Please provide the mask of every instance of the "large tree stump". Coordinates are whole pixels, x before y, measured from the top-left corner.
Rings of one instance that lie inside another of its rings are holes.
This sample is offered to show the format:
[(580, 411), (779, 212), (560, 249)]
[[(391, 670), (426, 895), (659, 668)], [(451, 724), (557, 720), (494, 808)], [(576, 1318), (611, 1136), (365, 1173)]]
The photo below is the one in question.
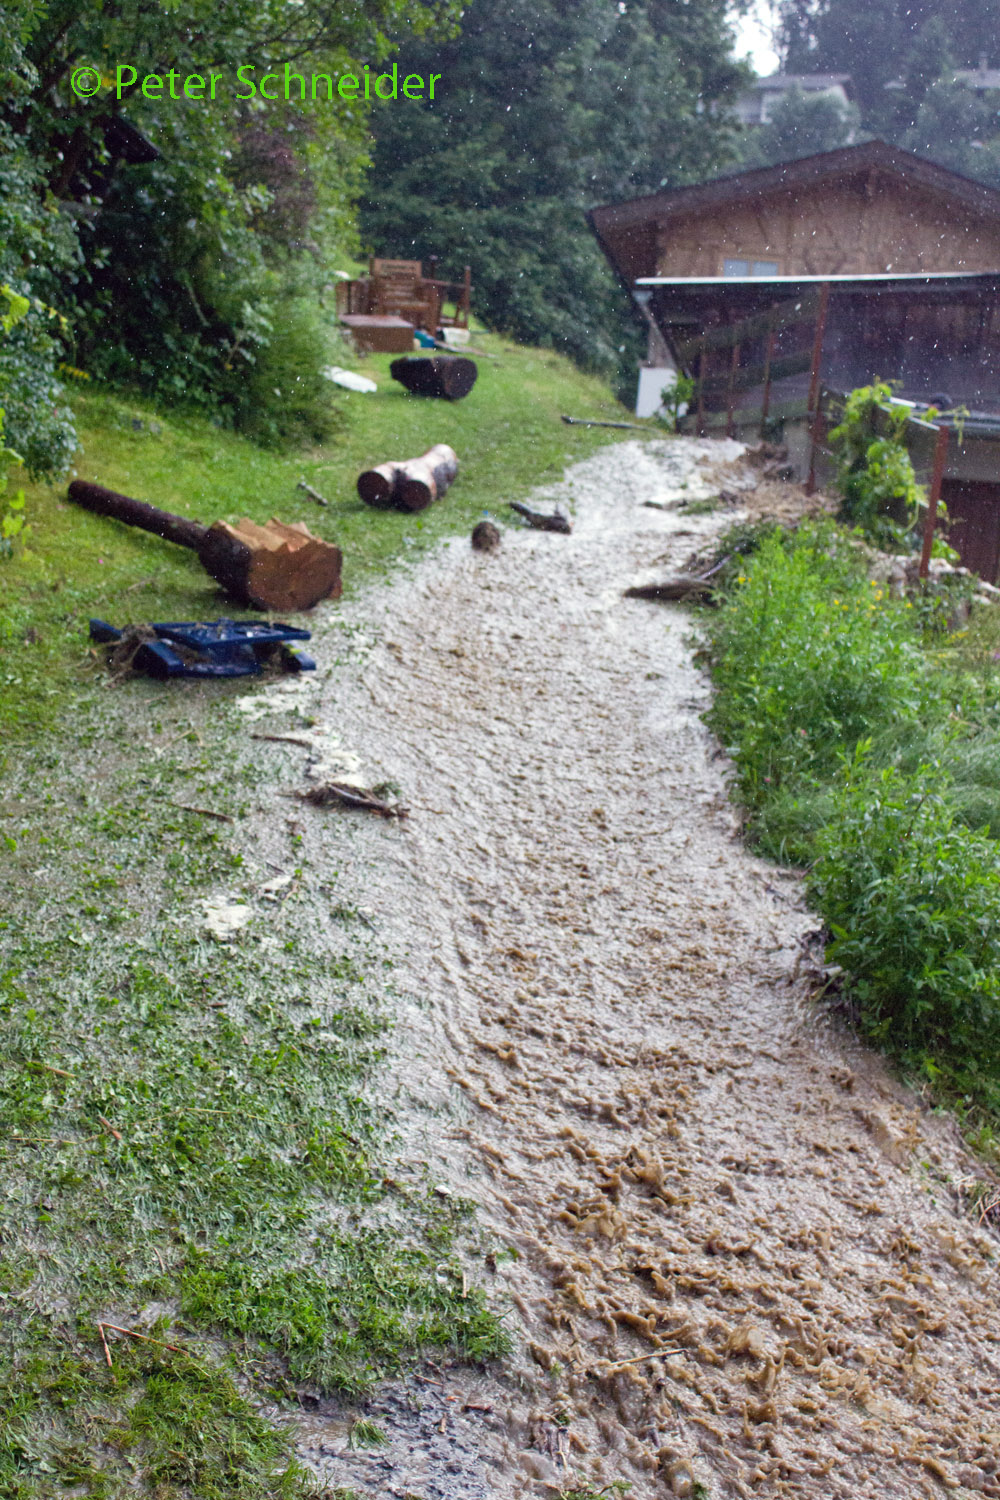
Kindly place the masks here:
[(245, 518), (234, 526), (220, 520), (208, 527), (89, 482), (77, 480), (69, 485), (69, 498), (88, 509), (138, 527), (196, 551), (206, 572), (239, 602), (269, 611), (288, 612), (309, 608), (324, 598), (341, 596), (341, 549), (312, 535), (303, 523), (285, 524), (274, 518), (262, 526)]
[(456, 400), (464, 398), (471, 390), (476, 382), (478, 371), (474, 360), (461, 356), (437, 355), (433, 356), (413, 356), (396, 359), (390, 366), (390, 375), (410, 392), (418, 395)]
[(446, 444), (438, 444), (419, 457), (399, 462), (389, 462), (363, 472), (357, 480), (358, 493), (364, 502), (376, 508), (399, 508), (413, 512), (421, 510), (443, 495), (457, 476), (458, 460), (454, 450)]

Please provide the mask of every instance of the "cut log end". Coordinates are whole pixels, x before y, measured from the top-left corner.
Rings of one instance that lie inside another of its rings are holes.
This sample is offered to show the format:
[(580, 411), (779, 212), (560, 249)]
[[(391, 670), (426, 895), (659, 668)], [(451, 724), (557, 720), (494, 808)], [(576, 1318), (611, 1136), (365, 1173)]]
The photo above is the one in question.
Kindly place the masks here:
[(419, 457), (400, 462), (389, 462), (361, 473), (357, 482), (358, 493), (364, 502), (377, 508), (394, 507), (413, 512), (422, 510), (445, 493), (458, 474), (458, 459), (453, 449), (448, 444), (438, 444)]
[(459, 401), (469, 394), (476, 382), (478, 370), (474, 360), (459, 356), (437, 356), (431, 357), (411, 356), (394, 360), (390, 367), (391, 376), (413, 394)]
[(285, 613), (308, 609), (325, 599), (341, 597), (342, 552), (337, 547), (311, 535), (302, 523), (287, 525), (274, 519), (262, 527), (244, 518), (234, 527), (224, 522), (215, 522), (198, 554), (206, 570), (227, 592), (257, 608)]

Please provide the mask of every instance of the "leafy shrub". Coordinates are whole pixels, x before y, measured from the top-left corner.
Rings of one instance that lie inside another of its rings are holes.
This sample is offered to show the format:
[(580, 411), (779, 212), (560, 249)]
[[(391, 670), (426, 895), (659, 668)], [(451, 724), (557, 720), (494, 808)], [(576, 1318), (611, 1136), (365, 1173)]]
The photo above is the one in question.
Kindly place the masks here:
[[(837, 459), (837, 484), (843, 498), (839, 517), (848, 524), (859, 527), (875, 544), (896, 547), (905, 542), (914, 522), (923, 493), (917, 482), (903, 438), (908, 418), (905, 408), (891, 406), (891, 387), (883, 381), (854, 390), (847, 399), (842, 422), (829, 432), (830, 445)], [(877, 436), (876, 419), (880, 413), (889, 430), (886, 436)]]
[(72, 263), (74, 240), (71, 224), (42, 194), (39, 171), (13, 133), (0, 120), (0, 284), (7, 292), (0, 300), (0, 314), (8, 314), (14, 297), (18, 299), (19, 315), (15, 322), (5, 317), (0, 336), (0, 404), (5, 408), (7, 436), (31, 475), (46, 476), (64, 472), (75, 446), (75, 431), (55, 371), (62, 354), (64, 324), (49, 303), (57, 297), (58, 275)]
[(817, 837), (819, 856), (806, 879), (810, 897), (833, 935), (826, 955), (844, 969), (846, 992), (856, 1006), (862, 1030), (893, 1052), (952, 1059), (964, 1070), (996, 1074), (1000, 1048), (1000, 851), (987, 836), (957, 823), (940, 771), (927, 765), (910, 777), (889, 766), (876, 773), (867, 767), (867, 747), (862, 745), (853, 759), (828, 826)]
[(755, 812), (782, 788), (796, 789), (834, 775), (842, 757), (878, 727), (913, 722), (927, 704), (924, 664), (904, 609), (870, 584), (843, 534), (828, 526), (808, 526), (793, 535), (779, 532), (766, 537), (710, 626), (716, 698), (707, 720), (729, 749), (737, 767), (741, 799)]

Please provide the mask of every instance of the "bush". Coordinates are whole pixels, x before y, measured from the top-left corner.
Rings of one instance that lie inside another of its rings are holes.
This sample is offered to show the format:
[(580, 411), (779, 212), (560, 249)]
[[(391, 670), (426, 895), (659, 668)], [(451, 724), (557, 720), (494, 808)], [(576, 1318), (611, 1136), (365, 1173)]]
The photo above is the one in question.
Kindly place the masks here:
[(755, 812), (782, 790), (794, 791), (834, 775), (843, 756), (852, 753), (857, 742), (882, 727), (913, 722), (927, 704), (924, 663), (904, 608), (870, 585), (847, 539), (830, 526), (807, 526), (794, 535), (781, 532), (765, 537), (747, 570), (737, 576), (732, 593), (710, 623), (712, 664), (717, 693), (707, 721), (729, 749), (737, 768), (741, 800)]
[(1000, 850), (987, 836), (959, 824), (946, 796), (946, 786), (937, 768), (925, 765), (912, 777), (890, 767), (875, 773), (868, 768), (866, 746), (860, 746), (837, 798), (831, 822), (817, 837), (819, 856), (807, 877), (807, 890), (832, 935), (826, 956), (844, 970), (845, 991), (855, 1005), (862, 1030), (891, 1051), (927, 1061), (929, 1055), (949, 1060), (965, 1071), (996, 1075), (1000, 1056)]
[[(63, 355), (63, 323), (50, 303), (57, 295), (58, 277), (72, 262), (75, 243), (71, 224), (43, 195), (39, 169), (29, 158), (15, 135), (0, 120), (0, 287), (7, 290), (0, 298), (0, 314), (5, 325), (0, 331), (0, 406), (4, 406), (7, 438), (32, 476), (49, 476), (65, 472), (76, 443), (71, 414), (64, 402), (55, 367)], [(20, 312), (16, 322), (5, 317), (16, 298)]]
[[(903, 438), (909, 416), (906, 408), (890, 406), (892, 388), (884, 381), (852, 391), (847, 399), (842, 420), (829, 434), (830, 446), (837, 459), (837, 484), (842, 496), (840, 519), (862, 530), (875, 545), (897, 548), (907, 544), (923, 497)], [(888, 427), (886, 436), (877, 436), (876, 421), (880, 413)]]

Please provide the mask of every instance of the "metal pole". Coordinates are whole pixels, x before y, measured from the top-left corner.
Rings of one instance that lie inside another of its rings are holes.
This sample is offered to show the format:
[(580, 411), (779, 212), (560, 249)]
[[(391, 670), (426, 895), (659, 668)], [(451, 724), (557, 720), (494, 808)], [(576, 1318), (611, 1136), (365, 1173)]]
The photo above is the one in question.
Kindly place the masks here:
[(731, 438), (733, 434), (734, 399), (735, 395), (735, 378), (740, 356), (740, 343), (736, 342), (733, 346), (730, 364), (729, 378), (727, 396), (727, 415), (726, 434), (727, 438)]
[(924, 581), (928, 576), (937, 513), (941, 492), (950, 431), (945, 425), (939, 425), (933, 460), (932, 476), (927, 501), (927, 511), (925, 519), (922, 552), (919, 570), (919, 578)]
[(809, 394), (807, 404), (807, 414), (810, 421), (810, 455), (808, 475), (806, 483), (806, 494), (813, 494), (816, 484), (815, 473), (817, 448), (819, 436), (820, 417), (818, 400), (822, 347), (825, 330), (831, 283), (825, 282), (821, 285), (815, 332), (811, 366)]

